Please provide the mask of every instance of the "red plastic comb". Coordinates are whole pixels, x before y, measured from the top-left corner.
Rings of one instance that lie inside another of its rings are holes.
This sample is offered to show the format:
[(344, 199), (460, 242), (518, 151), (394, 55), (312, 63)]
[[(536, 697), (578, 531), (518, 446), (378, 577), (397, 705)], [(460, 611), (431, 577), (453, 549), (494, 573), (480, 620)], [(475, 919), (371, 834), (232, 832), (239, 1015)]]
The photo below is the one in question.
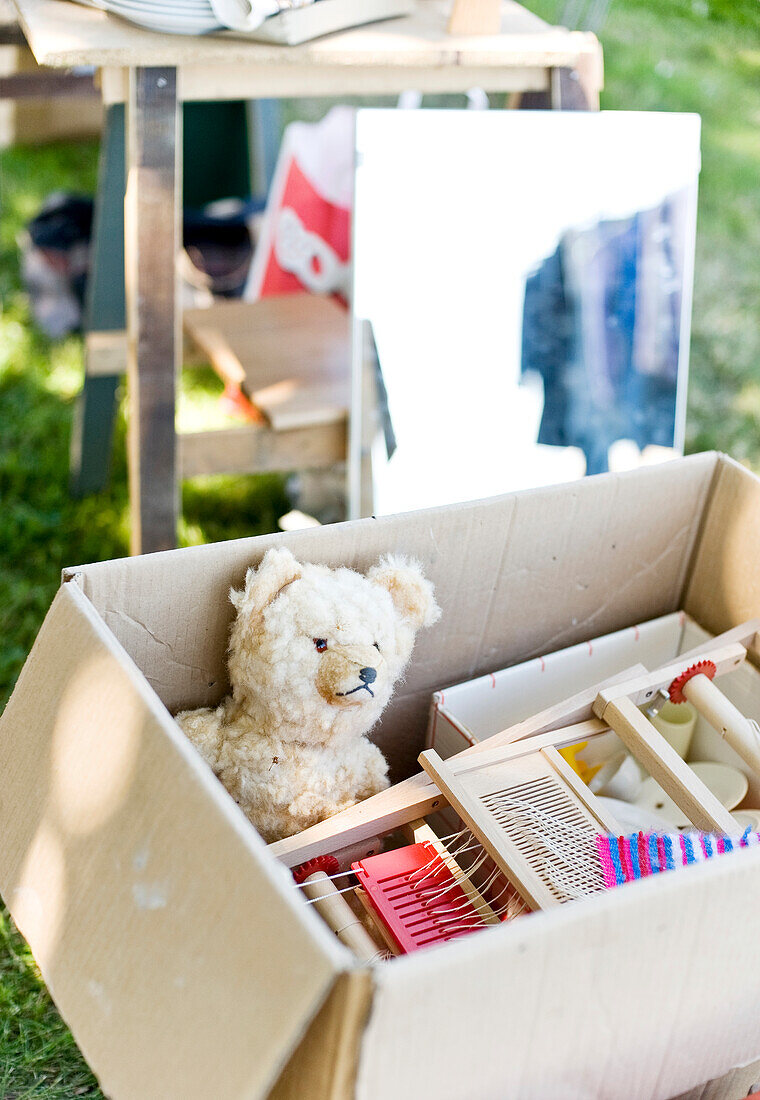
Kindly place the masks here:
[(433, 844), (424, 842), (393, 850), (356, 862), (352, 866), (374, 909), (403, 953), (456, 938), (489, 927), (474, 903), (457, 883), (455, 877)]
[(320, 871), (330, 876), (336, 874), (339, 869), (339, 864), (337, 858), (333, 855), (326, 855), (313, 858), (293, 869), (292, 874), (297, 884), (302, 884), (306, 878), (315, 873)]

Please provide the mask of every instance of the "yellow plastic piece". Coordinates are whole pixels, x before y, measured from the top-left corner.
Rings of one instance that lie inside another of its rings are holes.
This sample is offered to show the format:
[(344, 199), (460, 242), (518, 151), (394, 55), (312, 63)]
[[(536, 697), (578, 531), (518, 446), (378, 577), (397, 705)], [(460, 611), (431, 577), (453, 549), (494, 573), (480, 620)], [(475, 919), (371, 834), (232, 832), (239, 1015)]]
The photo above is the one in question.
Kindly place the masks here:
[(600, 766), (596, 766), (592, 767), (586, 764), (581, 760), (577, 759), (577, 754), (581, 752), (587, 746), (588, 742), (584, 741), (558, 749), (560, 753), (567, 762), (585, 783), (587, 784), (600, 768)]

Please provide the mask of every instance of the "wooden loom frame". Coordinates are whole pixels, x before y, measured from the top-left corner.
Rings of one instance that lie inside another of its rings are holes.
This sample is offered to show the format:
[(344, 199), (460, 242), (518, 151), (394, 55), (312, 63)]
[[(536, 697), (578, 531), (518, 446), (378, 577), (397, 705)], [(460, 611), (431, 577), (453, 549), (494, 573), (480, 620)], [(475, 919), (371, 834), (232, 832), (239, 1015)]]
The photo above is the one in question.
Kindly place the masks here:
[[(445, 763), (446, 773), (460, 780), (469, 772), (593, 738), (613, 728), (628, 749), (665, 790), (696, 827), (711, 832), (737, 833), (735, 820), (637, 707), (650, 701), (697, 660), (712, 659), (719, 675), (738, 668), (760, 632), (760, 619), (744, 623), (692, 649), (651, 673), (640, 664), (541, 712), (453, 756)], [(318, 855), (337, 852), (364, 839), (391, 831), (438, 810), (447, 800), (445, 793), (423, 772), (392, 787), (296, 835), (270, 845), (271, 853), (290, 868)], [(594, 796), (583, 788), (583, 802), (594, 804)]]

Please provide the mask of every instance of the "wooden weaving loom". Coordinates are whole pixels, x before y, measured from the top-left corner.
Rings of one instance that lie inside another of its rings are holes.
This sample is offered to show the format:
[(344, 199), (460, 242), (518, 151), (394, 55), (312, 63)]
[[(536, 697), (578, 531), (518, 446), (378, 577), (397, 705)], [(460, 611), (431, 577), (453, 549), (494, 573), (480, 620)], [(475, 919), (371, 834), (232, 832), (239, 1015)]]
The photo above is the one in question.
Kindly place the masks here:
[[(676, 702), (688, 699), (755, 773), (760, 774), (760, 728), (742, 715), (716, 686), (712, 679), (740, 667), (760, 628), (760, 621), (753, 620), (715, 638), (653, 672), (637, 665), (443, 761), (432, 749), (420, 754), (423, 772), (299, 834), (271, 845), (272, 853), (290, 868), (322, 856), (352, 850), (351, 869), (336, 875), (362, 878), (364, 905), (382, 919), (384, 938), (394, 953), (481, 930), (524, 909), (545, 909), (603, 890), (604, 884), (595, 844), (597, 834), (624, 832), (559, 752), (559, 748), (614, 732), (643, 768), (662, 786), (696, 829), (733, 835), (742, 832), (728, 811), (638, 708), (645, 705), (654, 710), (668, 698)], [(437, 855), (398, 848), (375, 858), (378, 869), (374, 879), (354, 857), (359, 846), (399, 830), (416, 841), (424, 827), (426, 841), (437, 844)], [(450, 805), (465, 825), (452, 839), (468, 855), (463, 866), (421, 819)], [(403, 917), (400, 926), (381, 897), (384, 861), (393, 869), (393, 896)], [(493, 899), (494, 886), (507, 893), (507, 902), (497, 905)], [(425, 942), (412, 942), (420, 921), (424, 923)], [(397, 924), (395, 934), (388, 936), (388, 920)]]

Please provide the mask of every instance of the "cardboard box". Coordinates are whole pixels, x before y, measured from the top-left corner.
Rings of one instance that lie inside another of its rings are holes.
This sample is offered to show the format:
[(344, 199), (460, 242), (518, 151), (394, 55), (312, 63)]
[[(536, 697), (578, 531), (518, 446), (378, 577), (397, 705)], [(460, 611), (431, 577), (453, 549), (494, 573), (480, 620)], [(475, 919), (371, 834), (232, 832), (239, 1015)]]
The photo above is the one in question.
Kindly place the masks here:
[[(362, 1100), (627, 1097), (740, 1096), (759, 1073), (751, 1063), (760, 1057), (759, 849), (751, 849), (499, 927), (488, 932), (364, 970), (299, 898), (290, 879), (173, 723), (172, 711), (221, 699), (226, 689), (224, 656), (232, 609), (226, 595), (270, 544), (281, 540), (303, 558), (364, 569), (387, 549), (416, 554), (434, 581), (445, 616), (419, 639), (409, 674), (377, 732), (397, 779), (415, 770), (433, 690), (683, 608), (713, 634), (759, 614), (760, 481), (725, 457), (708, 453), (658, 467), (442, 509), (99, 564), (68, 570), (0, 724), (0, 890), (33, 950), (58, 1006), (108, 1095), (120, 1098), (358, 1097)], [(696, 1088), (726, 1074), (720, 1085)]]

